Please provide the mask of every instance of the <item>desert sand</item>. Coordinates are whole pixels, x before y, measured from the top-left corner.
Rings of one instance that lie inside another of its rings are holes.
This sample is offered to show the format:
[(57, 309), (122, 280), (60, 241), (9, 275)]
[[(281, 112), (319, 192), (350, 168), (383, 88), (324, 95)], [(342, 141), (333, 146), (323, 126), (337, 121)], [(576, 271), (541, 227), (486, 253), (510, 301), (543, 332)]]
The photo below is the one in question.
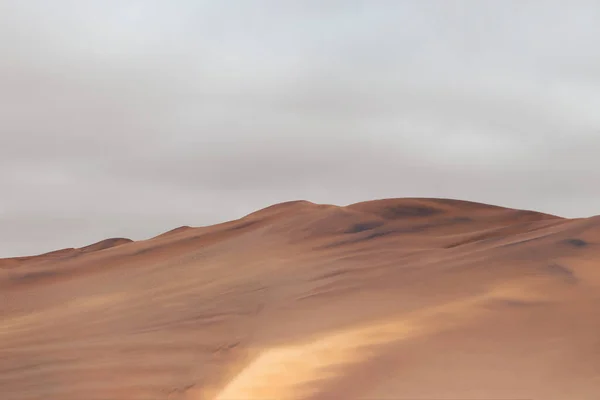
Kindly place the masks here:
[(0, 260), (0, 396), (4, 400), (132, 400), (169, 399), (173, 400), (482, 399), (593, 400), (600, 399), (600, 217), (570, 219), (534, 212), (448, 199), (391, 199), (360, 203), (344, 207), (299, 201), (275, 205), (234, 221), (207, 227), (182, 227), (148, 240), (109, 239), (83, 248), (65, 249), (43, 255)]

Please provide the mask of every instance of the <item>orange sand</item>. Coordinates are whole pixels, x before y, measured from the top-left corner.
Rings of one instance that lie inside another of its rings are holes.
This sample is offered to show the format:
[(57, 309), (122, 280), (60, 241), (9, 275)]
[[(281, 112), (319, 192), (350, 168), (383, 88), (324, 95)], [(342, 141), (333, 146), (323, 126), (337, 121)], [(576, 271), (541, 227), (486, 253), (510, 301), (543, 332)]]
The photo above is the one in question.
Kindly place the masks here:
[(492, 399), (597, 400), (600, 393), (600, 220), (596, 218), (570, 220), (549, 215), (461, 201), (437, 199), (389, 199), (340, 207), (299, 201), (275, 205), (235, 221), (203, 228), (183, 227), (146, 241), (111, 239), (80, 249), (67, 249), (43, 255), (0, 260), (0, 398), (8, 400), (56, 399), (61, 400), (179, 399), (194, 400), (455, 399)]

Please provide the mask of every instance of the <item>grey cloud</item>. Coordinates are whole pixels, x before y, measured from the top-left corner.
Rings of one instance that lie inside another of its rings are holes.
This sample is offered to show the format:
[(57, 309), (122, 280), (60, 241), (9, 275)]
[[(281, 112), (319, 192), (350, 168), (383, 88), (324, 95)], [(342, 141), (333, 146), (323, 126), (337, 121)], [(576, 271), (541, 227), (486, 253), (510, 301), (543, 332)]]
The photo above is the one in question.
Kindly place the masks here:
[(272, 203), (299, 198), (339, 204), (384, 197), (421, 196), (455, 197), (578, 217), (600, 213), (596, 203), (600, 145), (600, 42), (600, 7), (595, 1), (491, 1), (471, 0), (291, 1), (263, 0), (250, 1), (69, 0), (0, 1), (0, 175), (0, 256), (22, 255), (87, 244), (111, 236), (149, 237), (180, 225), (205, 225), (237, 217)]

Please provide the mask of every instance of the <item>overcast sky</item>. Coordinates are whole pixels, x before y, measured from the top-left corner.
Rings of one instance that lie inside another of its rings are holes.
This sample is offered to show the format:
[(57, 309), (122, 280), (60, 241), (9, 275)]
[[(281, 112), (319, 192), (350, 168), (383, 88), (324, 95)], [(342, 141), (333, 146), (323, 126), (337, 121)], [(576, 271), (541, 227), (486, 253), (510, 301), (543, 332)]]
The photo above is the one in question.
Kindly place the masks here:
[(230, 220), (277, 202), (296, 199), (343, 205), (363, 200), (391, 197), (438, 197), (466, 199), (575, 217), (600, 214), (600, 5), (599, 1), (456, 0), (211, 0), (0, 0), (0, 256), (28, 255), (66, 247), (78, 247), (109, 237), (147, 238), (181, 225), (199, 226)]

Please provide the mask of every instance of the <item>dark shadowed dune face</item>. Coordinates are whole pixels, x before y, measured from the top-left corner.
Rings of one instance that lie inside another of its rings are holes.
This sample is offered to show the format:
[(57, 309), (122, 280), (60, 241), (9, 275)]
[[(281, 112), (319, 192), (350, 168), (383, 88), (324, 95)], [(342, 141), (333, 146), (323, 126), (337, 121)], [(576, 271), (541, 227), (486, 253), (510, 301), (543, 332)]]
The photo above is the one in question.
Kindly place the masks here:
[(556, 263), (552, 263), (546, 266), (546, 270), (550, 273), (563, 278), (566, 281), (570, 283), (576, 283), (578, 280), (574, 272), (570, 269), (560, 264)]
[(148, 240), (109, 239), (78, 249), (66, 249), (42, 255), (0, 260), (0, 398), (12, 400), (56, 399), (65, 400), (126, 400), (403, 399), (496, 399), (597, 400), (600, 392), (600, 355), (598, 349), (600, 294), (600, 225), (597, 218), (570, 220), (545, 214), (449, 199), (385, 199), (341, 207), (298, 201), (270, 206), (238, 220), (201, 228), (181, 227)]
[(386, 219), (393, 220), (403, 218), (426, 217), (443, 213), (446, 209), (445, 204), (419, 199), (393, 199), (389, 200), (381, 200), (370, 202), (360, 203), (348, 206), (347, 208), (365, 212), (369, 212)]
[(372, 230), (379, 227), (383, 225), (385, 223), (378, 221), (373, 221), (369, 222), (365, 222), (357, 223), (353, 225), (347, 230), (346, 229), (346, 233), (358, 233), (370, 230)]
[(386, 208), (379, 213), (381, 216), (387, 219), (394, 219), (412, 217), (426, 217), (434, 215), (443, 212), (440, 210), (432, 207), (420, 206), (392, 206)]
[(573, 238), (574, 239), (569, 239), (564, 242), (575, 247), (584, 247), (588, 245), (589, 244), (585, 241), (581, 239)]

